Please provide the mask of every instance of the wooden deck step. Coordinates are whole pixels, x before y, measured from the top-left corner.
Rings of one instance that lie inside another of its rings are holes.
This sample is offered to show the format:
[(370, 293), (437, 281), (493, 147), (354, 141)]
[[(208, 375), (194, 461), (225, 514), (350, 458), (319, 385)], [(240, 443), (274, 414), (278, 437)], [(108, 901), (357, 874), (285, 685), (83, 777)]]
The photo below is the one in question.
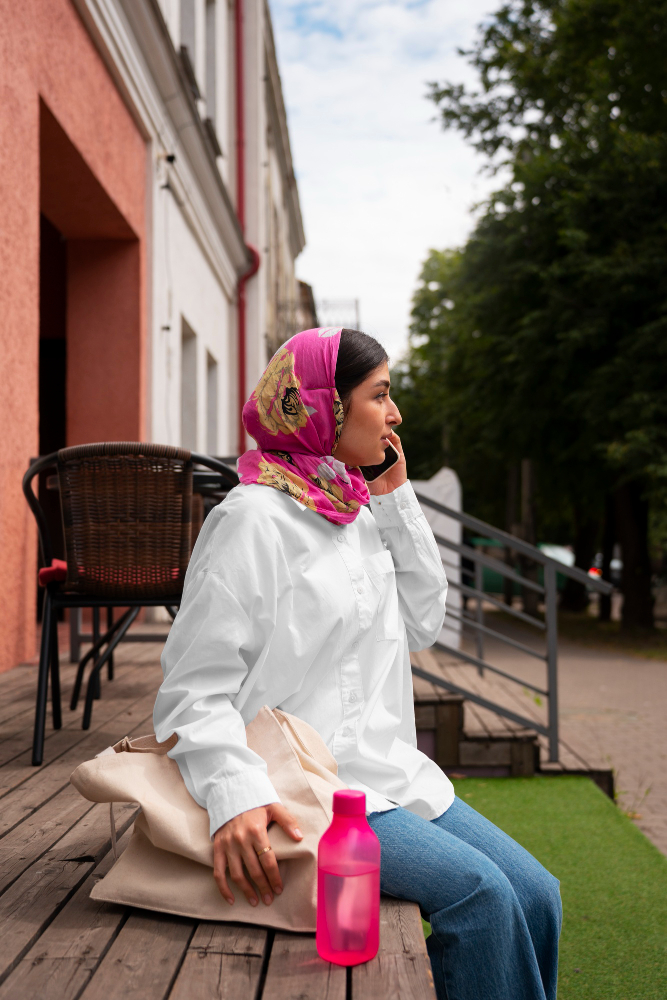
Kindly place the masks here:
[[(434, 760), (448, 774), (495, 776), (526, 776), (534, 774), (540, 767), (540, 750), (537, 731), (524, 727), (520, 727), (497, 715), (421, 677), (413, 676), (417, 747)], [(502, 688), (499, 695), (493, 680), (482, 683), (476, 668), (466, 670), (465, 677), (461, 676), (460, 661), (427, 650), (411, 654), (416, 666), (437, 676), (441, 676), (490, 700), (498, 699), (500, 704), (507, 704), (507, 692)]]

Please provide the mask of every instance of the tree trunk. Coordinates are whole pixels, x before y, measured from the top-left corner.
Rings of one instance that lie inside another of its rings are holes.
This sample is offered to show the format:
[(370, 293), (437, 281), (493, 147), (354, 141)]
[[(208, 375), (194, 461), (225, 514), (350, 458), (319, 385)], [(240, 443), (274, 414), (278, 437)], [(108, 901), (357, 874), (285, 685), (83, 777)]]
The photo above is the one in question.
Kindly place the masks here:
[[(517, 510), (517, 504), (519, 488), (519, 469), (517, 463), (512, 463), (508, 468), (506, 503), (506, 530), (511, 534), (516, 534)], [(504, 604), (511, 606), (514, 592), (514, 581), (506, 577), (503, 580)], [(511, 568), (515, 568), (516, 553), (511, 548), (507, 547), (504, 552), (504, 560), (506, 565)]]
[[(602, 552), (602, 562), (601, 575), (603, 580), (611, 583), (611, 564), (616, 539), (615, 522), (614, 495), (608, 492), (605, 499), (605, 518), (603, 531)], [(611, 619), (612, 601), (612, 595), (601, 594), (599, 601), (599, 621), (608, 623)]]
[(653, 599), (651, 588), (651, 571), (648, 547), (648, 501), (642, 498), (642, 484), (637, 481), (631, 481), (617, 488), (615, 498), (615, 508), (617, 527), (617, 536), (621, 547), (623, 567), (621, 588), (623, 593), (622, 628), (627, 629), (639, 627), (654, 628)]
[[(536, 536), (534, 498), (534, 474), (532, 461), (524, 458), (521, 463), (521, 521), (522, 533), (521, 537), (532, 545), (536, 545)], [(540, 597), (539, 593), (533, 589), (524, 587), (522, 591), (522, 600), (524, 612), (537, 618)], [(523, 575), (528, 579), (537, 582), (538, 576), (538, 570), (535, 561), (527, 557), (522, 557), (521, 562)]]

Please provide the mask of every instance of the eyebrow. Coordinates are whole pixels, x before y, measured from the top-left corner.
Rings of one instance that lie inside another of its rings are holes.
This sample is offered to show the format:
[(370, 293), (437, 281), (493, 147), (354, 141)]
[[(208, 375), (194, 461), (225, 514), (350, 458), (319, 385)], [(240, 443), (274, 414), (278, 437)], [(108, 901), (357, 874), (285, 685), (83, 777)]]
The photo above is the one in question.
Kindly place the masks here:
[(383, 386), (387, 388), (391, 387), (390, 386), (390, 382), (387, 380), (381, 380), (375, 383), (374, 383), (372, 387)]

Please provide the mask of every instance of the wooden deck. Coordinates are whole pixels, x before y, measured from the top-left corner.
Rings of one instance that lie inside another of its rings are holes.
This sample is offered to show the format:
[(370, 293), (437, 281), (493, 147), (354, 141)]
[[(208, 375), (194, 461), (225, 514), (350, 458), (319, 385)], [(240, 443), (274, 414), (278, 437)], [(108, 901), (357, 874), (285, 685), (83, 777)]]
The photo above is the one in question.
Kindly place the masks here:
[[(43, 766), (35, 769), (30, 762), (37, 665), (22, 666), (0, 676), (0, 1000), (80, 1000), (204, 1000), (210, 998), (229, 1000), (374, 1000), (434, 1000), (435, 992), (417, 904), (382, 896), (380, 950), (373, 961), (348, 969), (325, 962), (317, 954), (314, 934), (285, 933), (240, 923), (206, 923), (96, 902), (88, 898), (92, 886), (112, 865), (108, 807), (89, 803), (68, 782), (74, 767), (124, 736), (151, 733), (153, 704), (161, 676), (158, 644), (123, 644), (116, 658), (116, 680), (102, 680), (102, 699), (95, 702), (91, 730), (81, 730), (81, 710), (70, 712), (68, 704), (75, 668), (62, 663), (63, 729), (54, 731), (48, 718)], [(115, 808), (120, 850), (127, 842), (136, 807), (129, 805)]]

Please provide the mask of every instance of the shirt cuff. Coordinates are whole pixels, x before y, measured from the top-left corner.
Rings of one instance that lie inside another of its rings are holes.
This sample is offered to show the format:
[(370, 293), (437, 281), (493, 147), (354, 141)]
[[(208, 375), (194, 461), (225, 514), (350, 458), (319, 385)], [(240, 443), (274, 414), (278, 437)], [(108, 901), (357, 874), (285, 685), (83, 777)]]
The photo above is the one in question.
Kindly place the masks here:
[(379, 528), (400, 526), (409, 522), (420, 516), (423, 512), (410, 481), (408, 480), (390, 493), (380, 496), (370, 495), (370, 508)]
[(210, 820), (210, 834), (211, 840), (219, 828), (235, 816), (245, 811), (275, 802), (281, 801), (269, 777), (260, 771), (256, 773), (250, 773), (246, 771), (222, 781), (213, 788), (209, 794), (207, 802), (207, 809)]

